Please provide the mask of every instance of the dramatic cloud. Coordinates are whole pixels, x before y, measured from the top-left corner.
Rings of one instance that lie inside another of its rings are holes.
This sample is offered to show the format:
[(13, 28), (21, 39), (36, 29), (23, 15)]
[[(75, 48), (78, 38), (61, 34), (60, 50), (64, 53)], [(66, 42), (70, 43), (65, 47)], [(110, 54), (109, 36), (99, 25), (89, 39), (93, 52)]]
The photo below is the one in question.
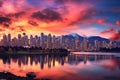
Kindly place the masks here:
[(61, 15), (57, 12), (51, 9), (44, 9), (44, 10), (36, 12), (32, 14), (32, 17), (37, 19), (40, 20), (48, 22), (51, 21), (61, 21), (62, 20)]
[(112, 29), (102, 31), (101, 34), (105, 35), (107, 35), (105, 34), (110, 35), (109, 39), (114, 40), (120, 41), (120, 30), (116, 31), (115, 29), (111, 28)]
[(20, 16), (25, 14), (25, 12), (23, 11), (21, 12), (16, 13), (12, 14), (9, 14), (6, 16), (11, 17), (19, 18)]
[(5, 31), (4, 29), (0, 29), (0, 32)]
[(18, 26), (19, 30), (19, 32), (23, 32), (27, 30), (24, 29), (24, 26)]
[(104, 34), (113, 33), (117, 32), (112, 28), (111, 29), (102, 31), (101, 34)]
[[(94, 36), (94, 35), (99, 36), (105, 37), (106, 38), (110, 38), (114, 35), (117, 34), (120, 29), (120, 8), (119, 10), (120, 4), (119, 6), (120, 1), (118, 0), (109, 0), (0, 0), (0, 35), (6, 33), (6, 34), (10, 33), (14, 36), (19, 33), (26, 32), (28, 35), (33, 34), (38, 34), (41, 32), (43, 32), (47, 34), (50, 33), (57, 35), (67, 34), (71, 33), (75, 33), (75, 32), (81, 35)], [(117, 39), (117, 40), (119, 39), (115, 38), (113, 39)]]
[(0, 16), (0, 24), (7, 23), (8, 23), (12, 20), (10, 18), (6, 17)]
[(120, 29), (119, 31), (112, 35), (111, 38), (112, 40), (116, 40), (120, 41)]
[(103, 19), (99, 19), (98, 22), (100, 24), (104, 23), (105, 21), (105, 19), (101, 18)]
[(35, 22), (31, 20), (29, 21), (28, 22), (28, 23), (34, 26), (38, 26), (39, 25)]
[(120, 21), (116, 21), (116, 25), (119, 25), (120, 27)]
[(1, 8), (3, 4), (2, 0), (0, 0), (0, 6)]
[(86, 2), (88, 0), (55, 0), (56, 3), (61, 3), (62, 4), (68, 2), (73, 2), (71, 3), (75, 2), (73, 3), (78, 3), (78, 4), (82, 2)]

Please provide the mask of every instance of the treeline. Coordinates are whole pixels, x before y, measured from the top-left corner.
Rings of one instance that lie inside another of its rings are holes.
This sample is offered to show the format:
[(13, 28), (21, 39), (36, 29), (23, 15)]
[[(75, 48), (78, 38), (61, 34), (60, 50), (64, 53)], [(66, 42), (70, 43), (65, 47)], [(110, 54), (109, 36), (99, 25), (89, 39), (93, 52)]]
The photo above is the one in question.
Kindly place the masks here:
[(101, 48), (100, 51), (105, 52), (118, 52), (116, 53), (120, 52), (120, 48), (118, 47), (116, 48), (110, 48), (112, 49), (105, 48)]
[(1, 46), (0, 48), (0, 52), (17, 52), (21, 51), (30, 52), (68, 52), (67, 49), (61, 49), (63, 48), (55, 49), (41, 49), (43, 48), (39, 47), (40, 48), (36, 47), (27, 48), (23, 47), (7, 47)]
[(39, 48), (35, 47), (28, 48), (22, 47), (7, 47), (1, 46), (0, 48), (0, 52), (12, 52), (25, 51), (39, 51), (43, 49), (40, 47)]

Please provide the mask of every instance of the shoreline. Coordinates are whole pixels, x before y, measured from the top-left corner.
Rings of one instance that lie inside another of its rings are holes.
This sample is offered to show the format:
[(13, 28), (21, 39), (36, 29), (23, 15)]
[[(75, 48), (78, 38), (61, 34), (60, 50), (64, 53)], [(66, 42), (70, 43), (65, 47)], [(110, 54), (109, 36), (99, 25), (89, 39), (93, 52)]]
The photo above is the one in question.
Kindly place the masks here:
[[(48, 79), (44, 78), (38, 79), (35, 77), (31, 77), (32, 74), (29, 75), (31, 76), (27, 76), (27, 73), (26, 76), (27, 77), (17, 76), (9, 72), (0, 72), (0, 80), (50, 80), (52, 79)], [(33, 72), (33, 74), (34, 74), (34, 73)]]
[(120, 52), (116, 52), (104, 51), (70, 51), (73, 52), (84, 52), (82, 53), (86, 52), (90, 52), (91, 54), (91, 52), (102, 53), (120, 53)]
[(0, 72), (0, 79), (3, 80), (26, 80), (26, 78), (25, 77), (17, 76), (9, 72)]
[(11, 52), (0, 52), (0, 56), (5, 56), (9, 55), (7, 56), (12, 55), (17, 55), (15, 56), (20, 55), (24, 55), (22, 56), (27, 55), (29, 56), (30, 55), (47, 55), (60, 56), (67, 56), (67, 55), (71, 53), (69, 52), (13, 52), (15, 53)]
[[(71, 51), (65, 52), (26, 52), (28, 51), (23, 52), (19, 51), (21, 52), (0, 52), (1, 57), (3, 55), (54, 55), (58, 56), (56, 55), (60, 56), (58, 55), (62, 56), (70, 54), (74, 52), (86, 53), (87, 52), (79, 51), (73, 51), (69, 52)], [(120, 52), (109, 52), (99, 51), (95, 51), (91, 52), (90, 50), (90, 53), (96, 53), (94, 52), (101, 53), (115, 53), (119, 54)]]

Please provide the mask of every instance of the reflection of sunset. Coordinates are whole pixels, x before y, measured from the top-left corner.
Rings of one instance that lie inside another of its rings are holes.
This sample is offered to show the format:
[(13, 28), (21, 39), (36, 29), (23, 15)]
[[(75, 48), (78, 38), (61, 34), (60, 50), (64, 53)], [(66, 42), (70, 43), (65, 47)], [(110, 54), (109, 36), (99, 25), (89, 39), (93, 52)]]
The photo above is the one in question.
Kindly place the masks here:
[(109, 60), (105, 60), (107, 61), (100, 62), (100, 65), (105, 68), (107, 69), (114, 70), (116, 68), (118, 67), (116, 65), (118, 64), (116, 62), (112, 60), (111, 61)]
[[(18, 76), (26, 76), (26, 73), (31, 72), (35, 72), (37, 78), (51, 78), (56, 80), (62, 78), (62, 79), (66, 80), (70, 79), (73, 80), (82, 79), (84, 80), (91, 79), (95, 78), (93, 79), (101, 80), (102, 78), (101, 76), (105, 74), (109, 75), (110, 74), (114, 74), (116, 72), (117, 68), (119, 65), (116, 60), (114, 60), (112, 56), (108, 55), (104, 55), (100, 57), (101, 56), (87, 55), (73, 54), (66, 57), (57, 57), (57, 58), (53, 56), (26, 56), (16, 57), (12, 58), (0, 59), (0, 71), (7, 71), (12, 73)], [(98, 75), (97, 76), (96, 72), (96, 71), (102, 73)], [(75, 75), (76, 77), (71, 76), (71, 75)], [(92, 77), (95, 75), (96, 75), (96, 77)], [(65, 77), (63, 78), (63, 76), (67, 76)], [(119, 73), (119, 68), (118, 71)], [(109, 70), (109, 74), (108, 72)]]
[[(29, 64), (25, 65), (27, 64), (21, 64), (19, 67), (18, 63), (19, 65), (19, 61), (15, 62), (13, 62), (15, 61), (11, 59), (11, 63), (9, 64), (4, 64), (2, 60), (0, 60), (0, 65), (3, 65), (1, 66), (0, 67), (0, 71), (5, 71), (10, 72), (18, 76), (26, 76), (26, 73), (31, 72), (40, 73), (40, 76), (42, 72), (43, 75), (46, 75), (46, 73), (51, 73), (56, 69), (61, 67), (60, 63), (57, 61), (55, 61), (55, 63), (54, 67), (48, 68), (48, 63), (45, 63), (44, 65), (44, 69), (42, 69), (40, 68), (41, 64), (39, 63), (36, 64), (34, 61), (31, 66), (30, 61), (30, 57), (28, 57), (28, 62), (27, 63)], [(51, 66), (53, 66), (52, 63), (53, 65), (53, 61), (50, 62)]]

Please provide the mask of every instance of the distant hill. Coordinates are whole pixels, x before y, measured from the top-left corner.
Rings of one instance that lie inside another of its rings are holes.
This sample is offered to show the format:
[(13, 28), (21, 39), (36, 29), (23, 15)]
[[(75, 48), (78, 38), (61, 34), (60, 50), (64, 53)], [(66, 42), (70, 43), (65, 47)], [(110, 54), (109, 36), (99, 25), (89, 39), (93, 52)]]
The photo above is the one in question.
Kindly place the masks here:
[(108, 39), (97, 36), (91, 36), (93, 37), (89, 37), (88, 40), (91, 42), (95, 42), (93, 41), (97, 40), (101, 42), (105, 41), (106, 42), (110, 42), (110, 40)]
[[(112, 40), (110, 40), (105, 38), (103, 38), (99, 36), (92, 36), (90, 37), (86, 37), (89, 41), (90, 43), (94, 43), (95, 40), (97, 40), (101, 42), (104, 41), (108, 43)], [(81, 42), (83, 41), (84, 37), (85, 36), (82, 36), (76, 33), (71, 33), (73, 34), (63, 35), (63, 38), (66, 38), (72, 40), (70, 39), (75, 39), (75, 37), (78, 37)], [(120, 45), (120, 42), (114, 41), (112, 42), (115, 42)]]

